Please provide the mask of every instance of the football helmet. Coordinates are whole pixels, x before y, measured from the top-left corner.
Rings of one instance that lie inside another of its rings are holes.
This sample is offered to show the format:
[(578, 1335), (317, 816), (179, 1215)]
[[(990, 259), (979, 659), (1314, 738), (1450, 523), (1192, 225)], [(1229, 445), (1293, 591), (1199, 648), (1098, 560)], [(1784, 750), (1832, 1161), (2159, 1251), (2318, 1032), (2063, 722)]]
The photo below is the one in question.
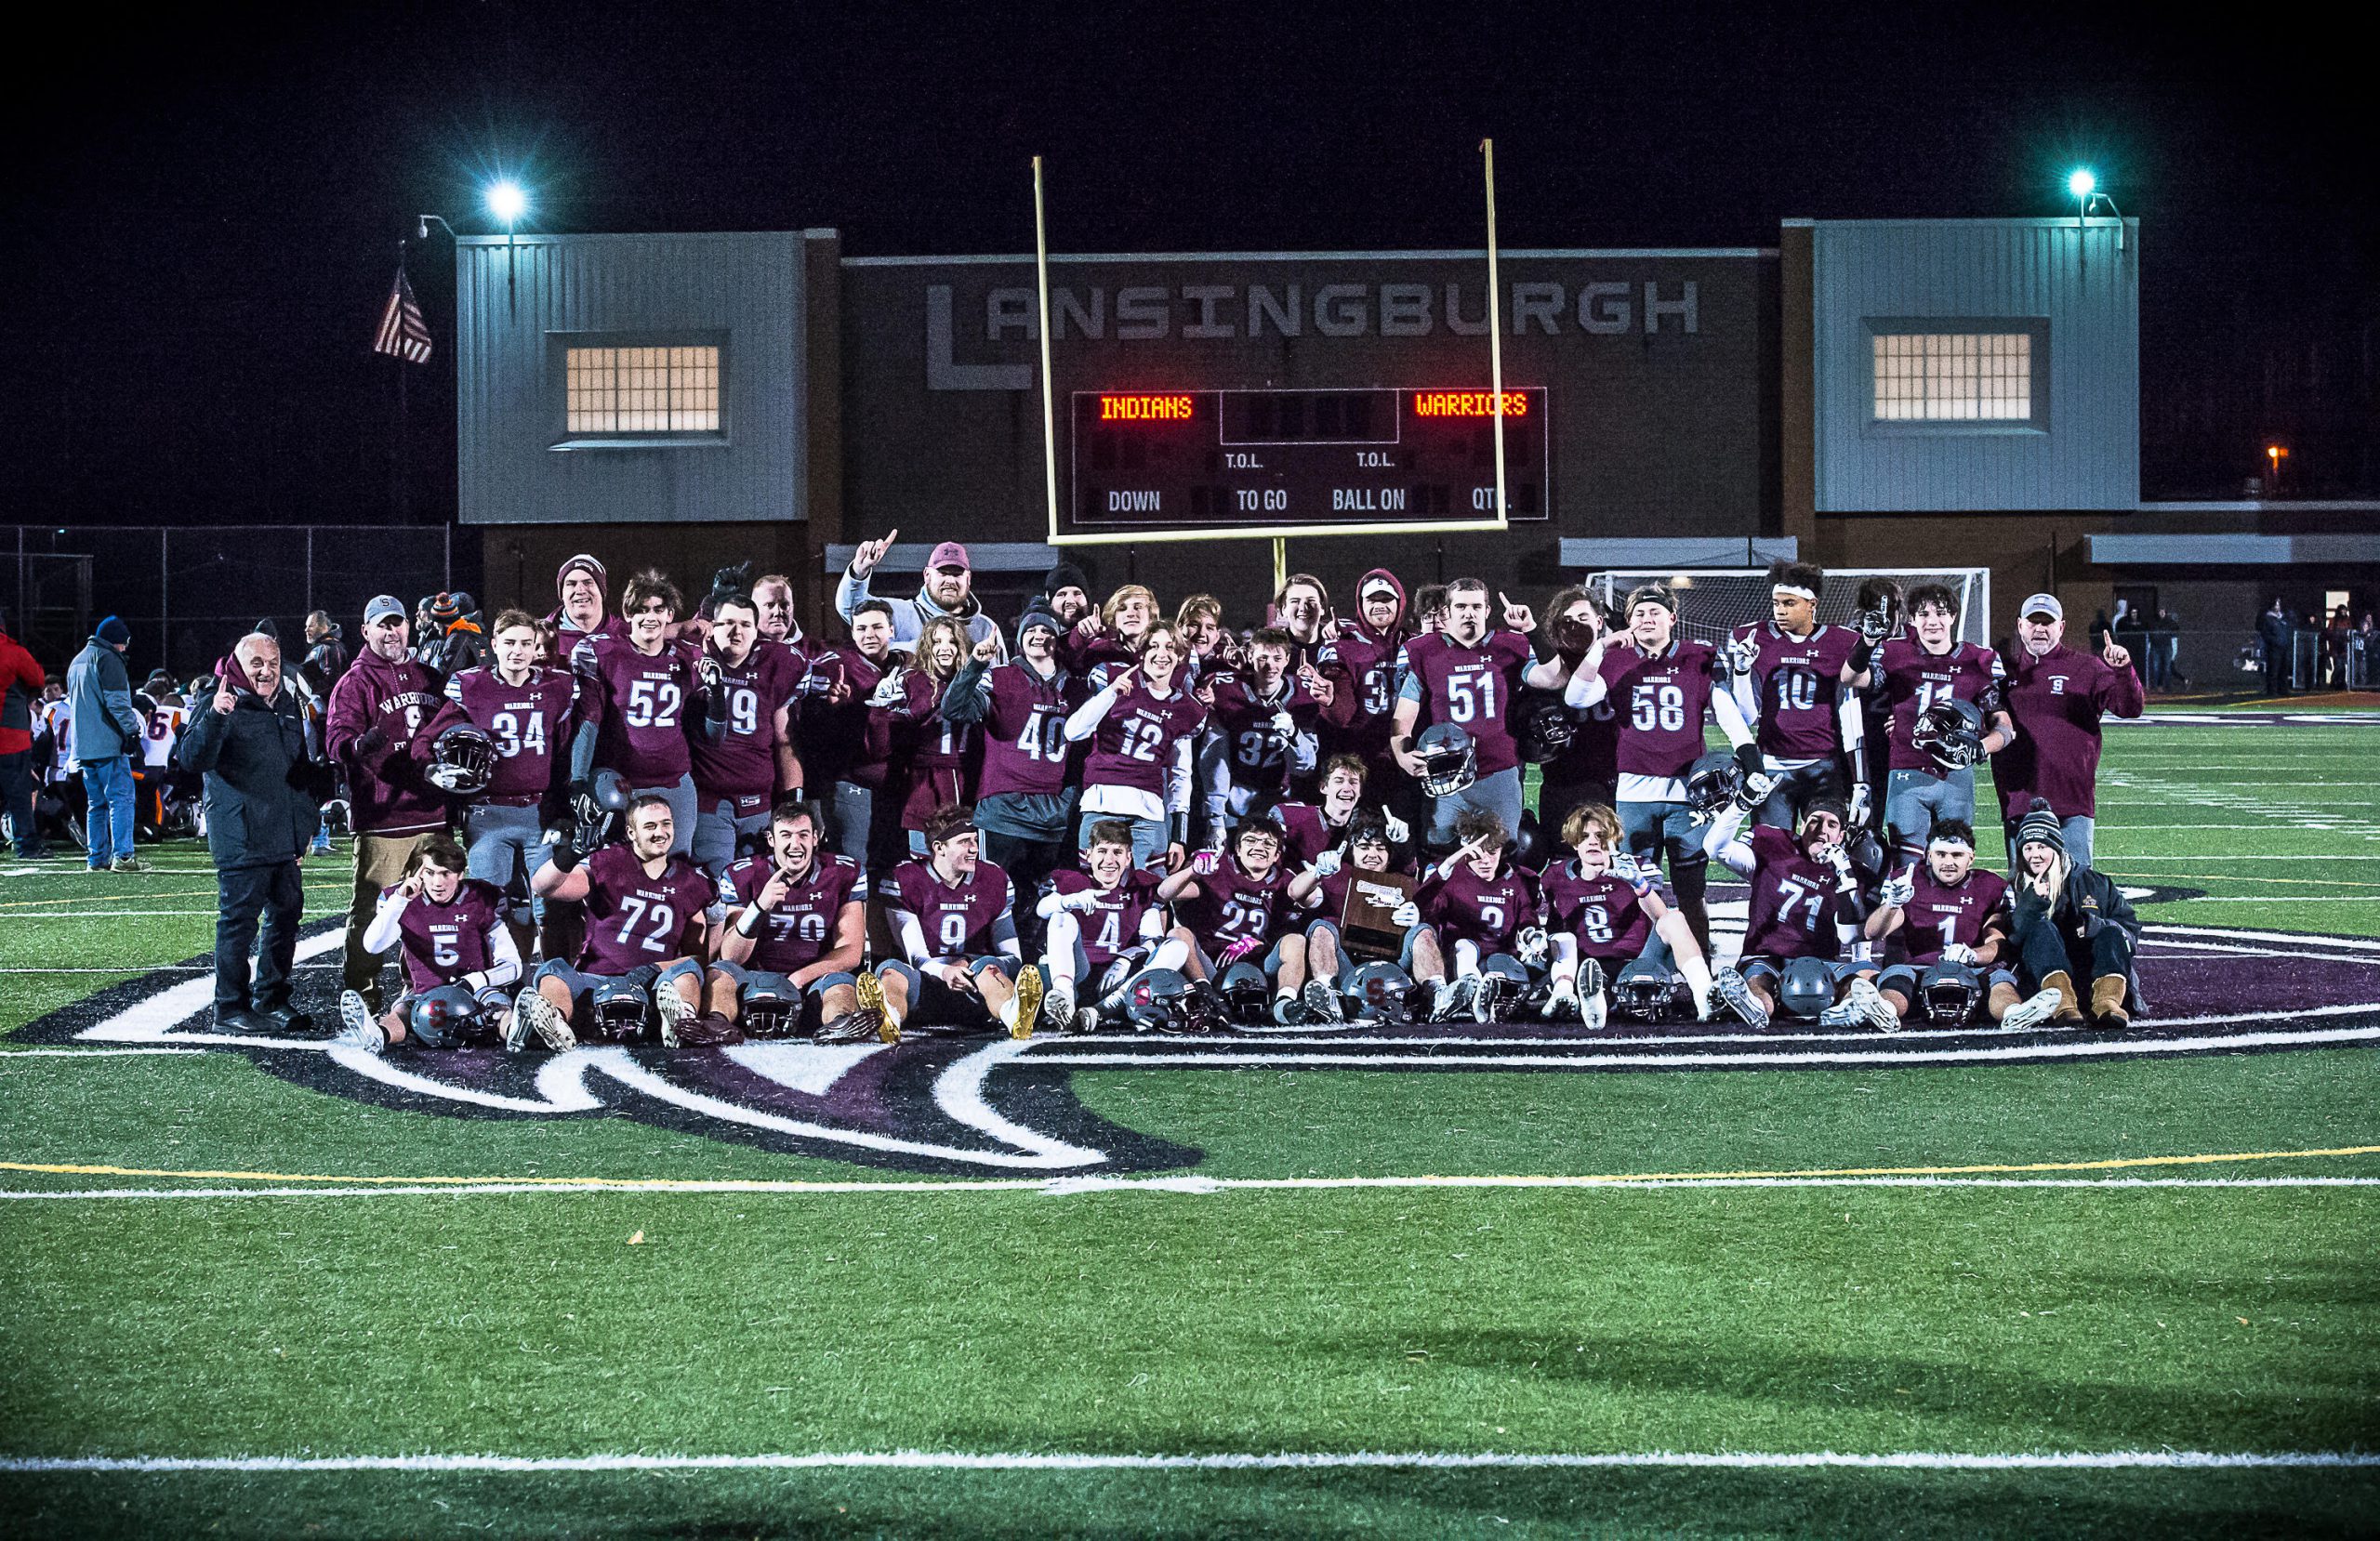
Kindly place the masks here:
[(1345, 977), (1343, 991), (1350, 1015), (1378, 1019), (1395, 1023), (1408, 1022), (1411, 1015), (1409, 998), (1414, 984), (1409, 975), (1395, 963), (1377, 959), (1361, 965)]
[(739, 1026), (747, 1038), (778, 1038), (791, 1032), (799, 1022), (801, 1012), (801, 997), (784, 975), (773, 973), (748, 973), (740, 994)]
[(1520, 757), (1527, 762), (1540, 764), (1550, 762), (1567, 751), (1575, 740), (1580, 725), (1578, 718), (1556, 694), (1532, 693), (1524, 698), (1515, 726)]
[(574, 843), (582, 853), (593, 851), (610, 840), (632, 798), (632, 790), (626, 779), (615, 770), (605, 769), (597, 770), (586, 788), (574, 795), (572, 806), (577, 827)]
[(1424, 792), (1435, 798), (1453, 796), (1470, 787), (1476, 780), (1476, 744), (1470, 732), (1454, 723), (1436, 723), (1424, 730), (1416, 742), (1414, 752), (1424, 765), (1420, 780)]
[(645, 1036), (650, 1005), (646, 992), (625, 979), (606, 979), (599, 981), (589, 992), (588, 1011), (599, 1036), (618, 1041)]
[(1693, 762), (1685, 780), (1685, 799), (1691, 815), (1698, 823), (1706, 823), (1716, 817), (1744, 791), (1746, 778), (1744, 769), (1727, 754), (1706, 754)]
[(1814, 1021), (1835, 1001), (1835, 981), (1832, 967), (1821, 958), (1799, 957), (1786, 960), (1778, 985), (1778, 1010), (1785, 1015)]
[(1122, 1013), (1129, 1028), (1135, 1033), (1182, 1034), (1192, 1030), (1191, 983), (1178, 969), (1151, 968), (1131, 980), (1123, 992)]
[(1676, 981), (1672, 974), (1647, 959), (1636, 958), (1620, 968), (1609, 988), (1615, 1008), (1625, 1014), (1644, 1021), (1660, 1023), (1673, 1021)]
[(478, 1034), (486, 1025), (483, 1006), (466, 985), (452, 983), (434, 988), (413, 997), (406, 1021), (408, 1034), (427, 1047), (441, 1048), (458, 1047), (465, 1039)]
[(1536, 811), (1525, 807), (1521, 813), (1519, 829), (1514, 833), (1507, 852), (1507, 860), (1514, 865), (1537, 868), (1542, 864), (1544, 835)]
[(1927, 968), (1919, 981), (1919, 1002), (1926, 1025), (1943, 1030), (1963, 1027), (1976, 1017), (1984, 1001), (1985, 994), (1977, 971), (1971, 967), (1941, 961)]
[(472, 723), (455, 723), (440, 732), (432, 746), (432, 760), (424, 771), (426, 780), (440, 790), (453, 796), (474, 797), (485, 791), (492, 779), (499, 757), (495, 740)]
[(1934, 701), (1919, 713), (1911, 730), (1911, 745), (1928, 756), (1938, 770), (1946, 773), (1972, 766), (1983, 754), (1983, 718), (1974, 704), (1957, 700)]
[(1270, 990), (1264, 972), (1257, 964), (1243, 959), (1230, 965), (1223, 973), (1219, 984), (1232, 1020), (1243, 1023), (1258, 1023), (1267, 1020)]

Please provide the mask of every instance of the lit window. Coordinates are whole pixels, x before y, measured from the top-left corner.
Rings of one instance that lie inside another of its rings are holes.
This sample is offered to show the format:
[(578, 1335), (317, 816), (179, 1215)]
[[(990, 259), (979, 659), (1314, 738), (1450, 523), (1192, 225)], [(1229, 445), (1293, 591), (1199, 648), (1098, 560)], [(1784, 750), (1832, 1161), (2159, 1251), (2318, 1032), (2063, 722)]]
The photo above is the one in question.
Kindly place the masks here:
[(2001, 332), (1877, 332), (1872, 336), (1873, 419), (1880, 422), (2030, 422), (2035, 418), (2033, 378), (2033, 336), (2028, 330)]
[(571, 435), (713, 434), (721, 430), (721, 349), (717, 346), (650, 346), (646, 347), (571, 347), (566, 349), (566, 429)]

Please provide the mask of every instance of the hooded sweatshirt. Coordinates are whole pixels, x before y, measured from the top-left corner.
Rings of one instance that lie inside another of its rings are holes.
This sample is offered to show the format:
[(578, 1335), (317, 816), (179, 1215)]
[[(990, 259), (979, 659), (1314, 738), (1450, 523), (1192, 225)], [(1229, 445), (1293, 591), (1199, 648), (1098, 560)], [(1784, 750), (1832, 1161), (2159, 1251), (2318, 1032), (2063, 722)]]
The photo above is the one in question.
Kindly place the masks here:
[[(912, 599), (888, 599), (894, 628), (893, 647), (903, 651), (913, 650), (929, 620), (946, 613), (956, 616), (966, 625), (971, 645), (990, 639), (1000, 649), (997, 661), (1005, 661), (1008, 645), (999, 625), (985, 611), (971, 591), (963, 605), (947, 612), (931, 598), (921, 578), (918, 593)], [(847, 570), (839, 583), (835, 601), (837, 612), (848, 623), (856, 605), (873, 597), (868, 577), (854, 575)]]
[[(353, 826), (360, 834), (399, 836), (445, 829), (448, 822), (445, 797), (428, 783), (411, 749), (414, 740), (437, 715), (443, 702), (443, 680), (432, 668), (410, 658), (391, 663), (367, 648), (357, 657), (334, 687), (326, 708), (325, 741), (329, 755), (348, 768)], [(366, 749), (363, 743), (377, 731), (380, 742)]]
[[(1334, 685), (1334, 695), (1322, 718), (1324, 754), (1355, 754), (1376, 768), (1390, 761), (1388, 745), (1394, 728), (1398, 658), (1408, 633), (1404, 623), (1408, 599), (1402, 583), (1385, 568), (1376, 568), (1364, 573), (1355, 587), (1358, 598), (1355, 617), (1340, 616), (1336, 639), (1323, 644), (1316, 653), (1316, 666)], [(1376, 631), (1361, 620), (1361, 593), (1376, 578), (1386, 581), (1395, 591), (1398, 606), (1397, 618), (1383, 631)]]

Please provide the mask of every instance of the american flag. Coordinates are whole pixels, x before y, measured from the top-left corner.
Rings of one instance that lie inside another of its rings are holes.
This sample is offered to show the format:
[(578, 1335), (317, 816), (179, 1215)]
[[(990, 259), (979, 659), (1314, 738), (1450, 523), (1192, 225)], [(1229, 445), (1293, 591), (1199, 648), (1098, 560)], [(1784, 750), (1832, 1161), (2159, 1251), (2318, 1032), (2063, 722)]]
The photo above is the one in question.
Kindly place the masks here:
[(399, 269), (372, 347), (378, 353), (398, 357), (416, 364), (427, 362), (431, 354), (432, 339), (403, 269)]

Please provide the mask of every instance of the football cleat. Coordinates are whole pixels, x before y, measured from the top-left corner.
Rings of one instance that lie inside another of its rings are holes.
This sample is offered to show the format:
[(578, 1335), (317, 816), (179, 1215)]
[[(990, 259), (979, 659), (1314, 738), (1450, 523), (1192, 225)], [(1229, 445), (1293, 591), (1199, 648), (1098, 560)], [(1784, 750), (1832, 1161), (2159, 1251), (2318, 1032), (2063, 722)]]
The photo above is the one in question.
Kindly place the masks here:
[(815, 1041), (824, 1044), (846, 1044), (875, 1040), (879, 1037), (882, 1021), (881, 1015), (860, 1007), (822, 1022), (815, 1035)]
[(1577, 984), (1581, 1003), (1581, 1021), (1589, 1030), (1599, 1030), (1605, 1026), (1608, 1019), (1608, 1004), (1606, 996), (1603, 969), (1598, 960), (1589, 958), (1581, 960)]
[(2055, 989), (2044, 989), (2012, 1008), (2002, 1017), (1999, 1026), (2007, 1031), (2023, 1031), (2039, 1027), (2048, 1022), (2059, 1008), (2061, 997)]
[(1063, 1032), (1072, 1031), (1078, 1009), (1075, 998), (1070, 989), (1064, 986), (1054, 986), (1044, 994), (1040, 1014), (1043, 1024), (1052, 1031)]
[(387, 1046), (386, 1034), (359, 993), (350, 990), (342, 992), (339, 1003), (341, 1028), (332, 1040), (337, 1044), (358, 1047), (377, 1056), (384, 1052)]
[(1001, 1010), (1000, 1019), (1013, 1039), (1025, 1040), (1031, 1037), (1040, 1010), (1043, 995), (1042, 980), (1038, 967), (1028, 965), (1021, 968), (1012, 998)]
[(888, 1011), (880, 979), (873, 970), (863, 969), (855, 977), (854, 985), (859, 1013), (874, 1018), (876, 1034), (880, 1041), (887, 1044), (898, 1043), (900, 1036), (900, 1027)]
[(1471, 1017), (1475, 1002), (1479, 982), (1477, 975), (1469, 975), (1448, 981), (1440, 981), (1435, 1001), (1429, 1015), (1429, 1021), (1434, 1023), (1446, 1023)]
[(682, 1041), (681, 1026), (697, 1013), (697, 1008), (684, 999), (673, 987), (660, 987), (654, 990), (654, 1005), (659, 1020), (659, 1036), (663, 1047), (672, 1048), (681, 1047)]
[(1333, 1023), (1344, 1021), (1344, 1014), (1337, 991), (1329, 981), (1316, 978), (1309, 980), (1302, 988), (1302, 996), (1309, 1021)]
[(1582, 1020), (1584, 1011), (1575, 981), (1568, 979), (1556, 979), (1540, 1012), (1541, 1018), (1548, 1021), (1562, 1020)]
[(1769, 1013), (1752, 994), (1739, 971), (1730, 967), (1720, 969), (1713, 977), (1713, 992), (1725, 1007), (1739, 1019), (1757, 1031), (1765, 1031), (1769, 1024)]
[(1271, 1020), (1278, 1025), (1287, 1026), (1302, 1025), (1313, 1020), (1308, 1008), (1297, 994), (1282, 994), (1275, 997), (1271, 1012)]
[(577, 1047), (575, 1036), (563, 1015), (533, 986), (519, 992), (505, 1042), (508, 1049), (516, 1052), (525, 1047), (532, 1034), (554, 1052), (564, 1052)]
[(1510, 981), (1495, 972), (1483, 972), (1479, 977), (1473, 999), (1471, 1015), (1474, 1021), (1483, 1024), (1495, 1021), (1503, 1003)]

